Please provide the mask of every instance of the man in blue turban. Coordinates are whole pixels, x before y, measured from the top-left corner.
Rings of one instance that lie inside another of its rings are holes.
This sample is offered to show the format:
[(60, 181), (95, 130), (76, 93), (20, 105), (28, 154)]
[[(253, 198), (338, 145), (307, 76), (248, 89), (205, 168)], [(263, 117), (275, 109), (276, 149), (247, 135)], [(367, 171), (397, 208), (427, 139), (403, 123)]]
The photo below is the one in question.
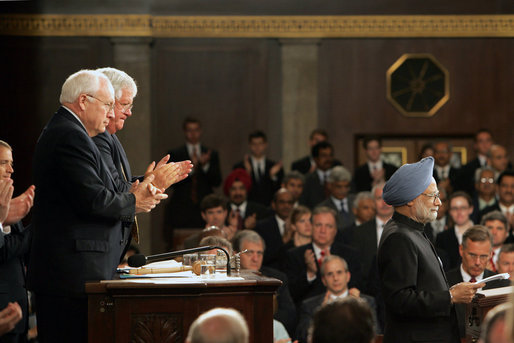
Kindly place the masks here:
[(416, 163), (404, 165), (395, 172), (383, 188), (383, 200), (394, 207), (395, 211), (391, 220), (386, 224), (380, 241), (377, 259), (381, 287), (386, 306), (386, 321), (384, 335), (384, 343), (398, 343), (419, 341), (456, 343), (460, 341), (454, 303), (470, 303), (478, 288), (484, 287), (485, 283), (473, 283), (465, 282), (456, 284), (450, 290), (442, 266), (434, 248), (424, 233), (425, 224), (435, 220), (441, 203), (436, 182), (432, 176), (434, 161), (432, 157), (427, 157)]

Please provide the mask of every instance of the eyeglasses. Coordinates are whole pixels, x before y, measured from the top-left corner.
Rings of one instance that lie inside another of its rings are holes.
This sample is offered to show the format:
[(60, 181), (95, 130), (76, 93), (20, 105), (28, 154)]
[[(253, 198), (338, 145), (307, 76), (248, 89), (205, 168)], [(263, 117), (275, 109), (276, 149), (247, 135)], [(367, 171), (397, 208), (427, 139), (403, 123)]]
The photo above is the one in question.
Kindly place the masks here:
[(476, 260), (478, 257), (481, 262), (485, 262), (489, 259), (489, 255), (478, 255), (471, 253), (467, 252), (467, 254), (472, 260), (476, 261)]
[(494, 183), (494, 179), (492, 178), (486, 178), (484, 177), (480, 179), (480, 183), (484, 184), (487, 183), (492, 184)]
[(90, 97), (100, 102), (106, 107), (107, 111), (107, 112), (111, 112), (114, 108), (115, 104), (113, 103), (107, 103), (103, 101), (92, 95), (88, 94), (85, 95), (88, 97)]
[(431, 198), (433, 198), (433, 202), (435, 203), (438, 198), (440, 201), (440, 192), (437, 192), (435, 193), (430, 194), (422, 193), (421, 194)]
[(132, 109), (133, 108), (133, 104), (131, 103), (124, 104), (117, 102), (120, 106), (121, 110), (122, 113), (126, 113)]

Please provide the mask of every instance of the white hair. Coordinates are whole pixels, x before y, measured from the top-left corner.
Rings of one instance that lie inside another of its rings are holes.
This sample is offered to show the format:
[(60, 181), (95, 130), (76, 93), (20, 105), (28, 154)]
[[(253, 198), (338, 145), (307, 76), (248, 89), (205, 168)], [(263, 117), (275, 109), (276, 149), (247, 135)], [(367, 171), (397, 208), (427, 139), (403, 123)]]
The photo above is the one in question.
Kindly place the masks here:
[(105, 80), (111, 93), (114, 94), (113, 88), (108, 78), (102, 73), (92, 70), (87, 70), (83, 69), (69, 76), (64, 83), (62, 87), (61, 94), (59, 99), (61, 104), (68, 103), (74, 103), (81, 94), (88, 94), (93, 95), (97, 93), (101, 86), (101, 79)]
[(192, 343), (248, 343), (249, 337), (249, 332), (248, 327), (244, 318), (238, 311), (230, 308), (214, 308), (202, 314), (194, 321), (189, 330), (188, 336), (186, 341)]
[(113, 86), (115, 94), (116, 99), (120, 99), (122, 95), (122, 90), (127, 90), (132, 93), (132, 97), (135, 97), (137, 93), (137, 87), (135, 82), (133, 78), (123, 71), (110, 67), (106, 67), (104, 68), (100, 68), (95, 70), (102, 73), (107, 76)]

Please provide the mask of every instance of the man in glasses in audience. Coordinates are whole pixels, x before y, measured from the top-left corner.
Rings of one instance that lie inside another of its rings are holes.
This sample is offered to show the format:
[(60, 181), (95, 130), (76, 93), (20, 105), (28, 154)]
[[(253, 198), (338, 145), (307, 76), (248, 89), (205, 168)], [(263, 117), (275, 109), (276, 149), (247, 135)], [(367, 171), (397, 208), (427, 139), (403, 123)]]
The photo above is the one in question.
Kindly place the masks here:
[[(448, 282), (451, 286), (462, 282), (479, 283), (485, 278), (497, 274), (486, 267), (492, 255), (492, 247), (493, 237), (490, 232), (486, 227), (480, 225), (476, 225), (468, 229), (464, 234), (462, 242), (459, 248), (459, 252), (462, 258), (462, 262), (459, 267), (449, 271), (447, 275)], [(460, 338), (465, 337), (465, 325), (466, 321), (465, 314), (465, 304), (457, 304), (455, 307), (457, 315)], [(509, 280), (497, 280), (486, 283), (483, 289), (488, 289), (506, 286), (510, 285)]]
[(432, 175), (434, 163), (433, 157), (427, 157), (416, 163), (404, 165), (397, 170), (387, 182), (383, 190), (383, 198), (386, 203), (394, 207), (394, 214), (385, 227), (380, 240), (377, 258), (381, 290), (385, 301), (386, 317), (384, 336), (384, 343), (393, 343), (411, 342), (419, 338), (434, 342), (450, 342), (455, 343), (460, 342), (454, 303), (470, 303), (478, 288), (486, 285), (482, 283), (475, 284), (467, 282), (458, 283), (449, 289), (439, 257), (424, 232), (425, 224), (436, 219), (440, 201), (436, 182)]

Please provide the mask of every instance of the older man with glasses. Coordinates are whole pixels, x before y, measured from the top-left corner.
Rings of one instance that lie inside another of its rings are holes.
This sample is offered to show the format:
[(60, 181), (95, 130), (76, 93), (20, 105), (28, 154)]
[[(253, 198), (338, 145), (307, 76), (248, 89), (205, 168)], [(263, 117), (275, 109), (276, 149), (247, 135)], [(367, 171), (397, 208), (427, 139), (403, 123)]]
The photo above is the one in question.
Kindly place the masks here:
[(381, 290), (385, 301), (386, 313), (384, 336), (384, 343), (394, 342), (398, 343), (415, 341), (419, 339), (434, 342), (460, 342), (454, 303), (470, 303), (477, 289), (485, 284), (473, 284), (468, 282), (458, 283), (449, 289), (442, 265), (434, 248), (424, 233), (425, 224), (436, 219), (438, 209), (441, 204), (436, 183), (432, 175), (434, 162), (433, 157), (427, 157), (416, 163), (403, 165), (393, 175), (386, 184), (383, 190), (383, 198), (386, 203), (394, 207), (394, 214), (385, 227), (379, 245), (377, 257)]
[(124, 223), (133, 221), (136, 213), (149, 212), (168, 195), (151, 184), (154, 179), (153, 174), (127, 191), (120, 190), (102, 159), (101, 154), (91, 138), (105, 131), (110, 120), (114, 119), (114, 90), (108, 78), (100, 72), (89, 70), (82, 70), (70, 76), (63, 84), (60, 99), (61, 106), (48, 123), (40, 136), (35, 149), (33, 169), (36, 192), (34, 203), (32, 245), (27, 280), (28, 288), (35, 292), (37, 307), (38, 342), (87, 342), (87, 298), (85, 292), (85, 281), (111, 279), (115, 274), (123, 250), (127, 243), (130, 232)]

